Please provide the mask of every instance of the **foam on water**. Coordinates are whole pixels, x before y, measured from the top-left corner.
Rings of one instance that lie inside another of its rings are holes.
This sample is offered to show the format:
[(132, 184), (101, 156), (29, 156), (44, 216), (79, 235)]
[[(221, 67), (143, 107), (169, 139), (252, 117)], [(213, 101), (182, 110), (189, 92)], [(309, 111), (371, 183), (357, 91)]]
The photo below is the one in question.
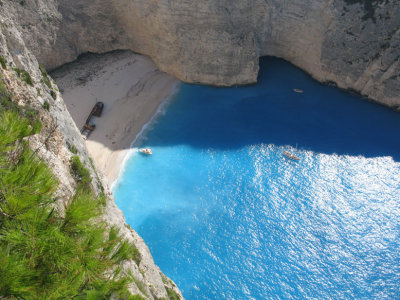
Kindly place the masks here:
[(114, 190), (115, 185), (123, 178), (121, 174), (125, 172), (125, 168), (128, 160), (130, 159), (132, 155), (138, 153), (139, 148), (135, 146), (142, 144), (146, 137), (146, 133), (151, 130), (156, 120), (156, 119), (160, 117), (166, 113), (166, 109), (169, 103), (175, 96), (179, 90), (180, 84), (178, 81), (173, 87), (168, 97), (163, 100), (157, 109), (156, 113), (152, 117), (147, 123), (143, 125), (143, 126), (132, 142), (128, 153), (125, 156), (121, 166), (120, 173), (118, 177), (111, 185), (111, 190)]
[[(335, 299), (340, 298), (397, 298), (400, 293), (400, 163), (400, 115), (385, 108), (362, 100), (331, 87), (320, 85), (296, 68), (279, 59), (267, 58), (262, 60), (259, 82), (256, 86), (232, 88), (217, 88), (184, 84), (167, 109), (135, 145), (151, 147), (154, 154), (148, 157), (134, 152), (129, 158), (114, 191), (117, 204), (123, 210), (128, 222), (145, 240), (161, 270), (176, 282), (187, 299), (232, 299), (301, 298)], [(281, 155), (286, 150), (292, 151), (302, 159), (298, 163)], [(294, 93), (293, 88), (303, 89), (304, 93)]]

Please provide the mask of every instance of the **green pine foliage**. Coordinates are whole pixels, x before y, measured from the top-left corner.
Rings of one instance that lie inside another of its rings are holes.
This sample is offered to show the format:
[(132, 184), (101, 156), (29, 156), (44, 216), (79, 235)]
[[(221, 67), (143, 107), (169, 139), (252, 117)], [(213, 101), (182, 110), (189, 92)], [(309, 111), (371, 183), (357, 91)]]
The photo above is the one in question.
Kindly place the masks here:
[(54, 206), (54, 192), (57, 187), (57, 182), (47, 165), (38, 158), (29, 148), (25, 138), (40, 131), (40, 125), (31, 110), (15, 106), (1, 83), (0, 86), (0, 298), (15, 299), (107, 299), (113, 295), (117, 298), (126, 299), (138, 299), (142, 297), (129, 295), (127, 284), (135, 281), (132, 276), (122, 274), (118, 263), (130, 258), (140, 262), (140, 254), (134, 245), (122, 239), (116, 228), (109, 228), (92, 220), (101, 216), (104, 200), (100, 197), (95, 197), (87, 185), (90, 181), (78, 157), (71, 160), (77, 173), (78, 188), (76, 194), (62, 216)]
[(70, 160), (71, 168), (71, 174), (78, 184), (86, 188), (90, 188), (90, 186), (92, 179), (90, 175), (89, 170), (84, 166), (80, 160), (79, 156), (75, 155), (73, 155)]
[(180, 300), (180, 297), (179, 296), (173, 289), (166, 287), (167, 292), (169, 299), (174, 300)]
[(39, 65), (39, 70), (40, 70), (43, 77), (48, 77), (48, 74), (46, 70), (43, 66)]
[(78, 152), (78, 151), (75, 145), (71, 145), (69, 148), (69, 149), (73, 154), (77, 154)]
[(3, 69), (7, 69), (7, 66), (5, 58), (2, 56), (0, 56), (0, 65), (1, 65)]
[(13, 68), (13, 69), (16, 73), (19, 78), (23, 81), (29, 85), (33, 86), (33, 82), (31, 77), (29, 73), (25, 70), (17, 68)]
[(49, 102), (45, 101), (42, 106), (42, 107), (48, 111), (50, 110), (50, 106)]
[(45, 68), (40, 65), (39, 64), (39, 68), (42, 74), (42, 77), (41, 82), (45, 83), (50, 90), (52, 89), (52, 85), (48, 76), (48, 74)]

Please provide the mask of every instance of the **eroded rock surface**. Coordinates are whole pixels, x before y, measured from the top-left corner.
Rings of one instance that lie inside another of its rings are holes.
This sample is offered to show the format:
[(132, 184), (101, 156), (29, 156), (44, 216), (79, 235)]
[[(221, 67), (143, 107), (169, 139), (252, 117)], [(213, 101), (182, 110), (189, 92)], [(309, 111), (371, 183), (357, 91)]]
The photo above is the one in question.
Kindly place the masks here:
[[(141, 259), (139, 265), (133, 260), (127, 260), (123, 262), (123, 268), (135, 277), (135, 282), (129, 286), (131, 293), (147, 299), (169, 299), (168, 290), (178, 297), (183, 298), (179, 290), (173, 282), (165, 276), (155, 264), (147, 246), (137, 233), (126, 224), (123, 214), (115, 204), (110, 191), (101, 173), (97, 171), (89, 156), (85, 143), (80, 133), (68, 111), (56, 84), (49, 75), (43, 75), (44, 71), (40, 69), (37, 59), (30, 50), (33, 42), (41, 42), (46, 50), (51, 48), (52, 36), (43, 35), (42, 39), (35, 41), (26, 38), (30, 29), (33, 37), (46, 29), (37, 27), (28, 22), (47, 19), (55, 25), (60, 16), (54, 8), (46, 7), (44, 2), (38, 1), (34, 3), (45, 10), (26, 15), (24, 26), (19, 23), (21, 10), (17, 1), (7, 11), (3, 8), (12, 2), (0, 2), (1, 12), (0, 43), (0, 55), (5, 64), (4, 68), (0, 65), (0, 76), (10, 92), (13, 98), (19, 105), (32, 107), (38, 111), (38, 115), (43, 126), (39, 134), (29, 137), (28, 141), (30, 146), (40, 158), (46, 162), (59, 182), (58, 188), (55, 196), (57, 207), (61, 212), (71, 202), (76, 190), (76, 183), (70, 172), (70, 157), (76, 153), (89, 171), (92, 178), (93, 190), (97, 193), (103, 190), (108, 200), (104, 214), (99, 222), (105, 222), (110, 226), (116, 226), (125, 239), (134, 242), (141, 255)], [(30, 74), (32, 85), (26, 83), (17, 76), (14, 67), (24, 70)], [(26, 1), (24, 5), (30, 6), (33, 2)]]
[(47, 0), (25, 1), (25, 5), (3, 0), (3, 9), (12, 12), (27, 46), (44, 66), (51, 69), (73, 60), (80, 54), (90, 51), (99, 53), (117, 49), (128, 49), (150, 56), (160, 69), (173, 75), (184, 81), (225, 86), (257, 82), (258, 58), (264, 55), (271, 55), (281, 57), (300, 67), (322, 82), (332, 82), (345, 89), (352, 89), (377, 101), (393, 107), (400, 106), (400, 2), (396, 0), (258, 0), (203, 0)]
[[(343, 88), (352, 89), (372, 99), (392, 107), (400, 107), (400, 0), (201, 0), (34, 0), (24, 1), (0, 0), (0, 53), (11, 66), (27, 70), (32, 76), (34, 87), (25, 86), (15, 78), (11, 70), (3, 71), (3, 77), (16, 98), (23, 104), (29, 103), (40, 110), (44, 102), (50, 103), (49, 111), (41, 110), (41, 116), (47, 125), (42, 134), (33, 138), (30, 142), (40, 156), (48, 162), (62, 183), (58, 194), (61, 200), (70, 198), (74, 191), (74, 182), (69, 173), (70, 145), (75, 146), (94, 177), (95, 173), (91, 166), (85, 145), (54, 84), (50, 88), (44, 84), (38, 62), (49, 70), (74, 60), (81, 54), (87, 52), (102, 53), (117, 49), (128, 49), (150, 56), (160, 69), (188, 82), (192, 82), (225, 86), (254, 83), (257, 79), (259, 56), (270, 55), (281, 57), (300, 67), (322, 82), (332, 82)], [(147, 247), (139, 236), (125, 224), (122, 214), (111, 200), (105, 218), (108, 223), (118, 225), (127, 238), (135, 241), (142, 254), (143, 260), (139, 266), (132, 262), (127, 262), (127, 266), (145, 286), (144, 292), (137, 286), (132, 287), (134, 293), (140, 293), (152, 299), (167, 297), (166, 286), (178, 290), (155, 266)], [(99, 177), (94, 183), (99, 186), (103, 183)], [(50, 95), (51, 89), (55, 94), (54, 100)]]

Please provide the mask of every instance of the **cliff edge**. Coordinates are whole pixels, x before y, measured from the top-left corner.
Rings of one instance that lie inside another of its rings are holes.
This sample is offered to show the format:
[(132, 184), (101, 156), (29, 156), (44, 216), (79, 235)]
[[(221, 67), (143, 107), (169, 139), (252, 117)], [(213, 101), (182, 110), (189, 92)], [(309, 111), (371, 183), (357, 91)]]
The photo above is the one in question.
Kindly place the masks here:
[[(173, 0), (47, 0), (24, 1), (0, 0), (0, 55), (10, 69), (2, 68), (3, 78), (8, 88), (20, 104), (33, 106), (41, 111), (41, 117), (46, 125), (41, 134), (35, 136), (29, 141), (32, 148), (51, 168), (61, 183), (57, 193), (61, 208), (65, 199), (71, 199), (76, 185), (69, 171), (72, 149), (76, 150), (93, 177), (93, 188), (99, 190), (103, 186), (109, 199), (104, 220), (110, 225), (117, 225), (126, 239), (134, 241), (142, 257), (140, 264), (130, 261), (124, 263), (133, 273), (138, 282), (132, 285), (132, 292), (151, 299), (169, 297), (168, 290), (173, 290), (181, 297), (175, 285), (165, 277), (154, 263), (147, 247), (139, 236), (126, 225), (122, 214), (115, 205), (108, 189), (100, 175), (96, 173), (79, 132), (68, 112), (55, 84), (38, 65), (51, 69), (76, 59), (80, 54), (88, 52), (102, 53), (117, 49), (128, 49), (150, 56), (160, 69), (177, 77), (183, 81), (224, 86), (255, 83), (257, 79), (259, 56), (271, 55), (281, 57), (298, 66), (322, 82), (333, 83), (344, 89), (351, 89), (382, 104), (396, 108), (400, 107), (400, 3), (396, 0), (301, 0), (295, 1), (281, 0), (205, 1)], [(28, 72), (31, 76), (32, 87), (18, 80), (11, 67)]]
[(7, 89), (11, 99), (20, 106), (32, 108), (37, 112), (42, 128), (40, 133), (28, 137), (29, 147), (49, 168), (59, 183), (54, 196), (56, 201), (55, 205), (61, 216), (74, 199), (78, 184), (72, 173), (72, 158), (78, 156), (80, 162), (89, 173), (92, 191), (98, 195), (105, 195), (104, 212), (98, 222), (107, 226), (117, 228), (122, 238), (134, 244), (140, 255), (140, 260), (124, 260), (121, 267), (134, 278), (129, 287), (129, 292), (138, 299), (183, 299), (179, 290), (173, 282), (165, 276), (155, 264), (148, 248), (139, 235), (126, 224), (123, 214), (116, 206), (111, 193), (101, 173), (98, 172), (89, 155), (84, 140), (69, 113), (55, 82), (39, 64), (36, 58), (27, 47), (19, 23), (15, 23), (15, 15), (6, 13), (2, 9), (0, 33), (0, 79)]
[(105, 52), (116, 49), (128, 49), (150, 56), (160, 69), (187, 82), (226, 86), (255, 83), (257, 79), (259, 57), (269, 55), (281, 57), (306, 71), (319, 81), (335, 84), (344, 89), (350, 89), (385, 105), (397, 108), (400, 104), (400, 2), (396, 0), (307, 0), (287, 1), (265, 0), (228, 1), (148, 0), (93, 0), (89, 2), (82, 0), (44, 0), (12, 2), (2, 0), (2, 8), (12, 14), (26, 44), (42, 65), (51, 69), (73, 60), (83, 52)]

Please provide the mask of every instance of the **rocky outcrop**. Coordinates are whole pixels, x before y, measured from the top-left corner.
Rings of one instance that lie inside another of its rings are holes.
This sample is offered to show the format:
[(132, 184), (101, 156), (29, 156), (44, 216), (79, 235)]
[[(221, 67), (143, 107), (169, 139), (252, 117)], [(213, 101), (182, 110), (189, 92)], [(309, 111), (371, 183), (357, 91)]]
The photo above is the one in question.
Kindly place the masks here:
[(270, 0), (220, 1), (160, 0), (54, 0), (21, 1), (24, 5), (3, 0), (3, 8), (11, 12), (27, 46), (45, 67), (52, 68), (73, 60), (80, 54), (86, 52), (105, 52), (116, 49), (129, 49), (150, 56), (161, 70), (174, 75), (183, 81), (226, 86), (256, 82), (258, 69), (258, 57), (266, 55), (282, 57), (306, 71), (319, 81), (334, 83), (345, 89), (351, 89), (388, 106), (400, 106), (400, 2), (396, 0), (379, 1), (375, 0)]
[[(188, 82), (192, 82), (225, 86), (254, 83), (257, 79), (259, 57), (266, 55), (282, 57), (303, 69), (320, 81), (334, 83), (345, 89), (352, 89), (372, 99), (389, 106), (400, 107), (400, 2), (396, 0), (240, 0), (202, 0), (42, 0), (22, 1), (0, 0), (0, 54), (11, 66), (27, 70), (33, 78), (33, 86), (28, 86), (18, 80), (11, 69), (1, 71), (8, 86), (21, 105), (31, 105), (37, 108), (45, 126), (41, 134), (30, 139), (31, 147), (51, 166), (61, 183), (58, 193), (61, 208), (72, 197), (75, 187), (69, 171), (70, 149), (74, 146), (94, 177), (94, 188), (100, 189), (103, 183), (92, 166), (84, 143), (58, 92), (55, 83), (46, 84), (38, 64), (51, 69), (76, 59), (78, 55), (87, 52), (101, 53), (117, 49), (128, 49), (150, 56), (160, 69)], [(155, 265), (148, 249), (141, 238), (125, 224), (123, 216), (111, 199), (104, 220), (119, 227), (125, 237), (135, 242), (143, 257), (139, 266), (132, 261), (125, 264), (142, 284), (132, 285), (132, 293), (138, 293), (151, 299), (168, 297), (166, 287), (179, 292), (173, 283), (165, 277)], [(43, 108), (44, 103), (49, 103), (49, 111)]]
[[(17, 10), (9, 14), (3, 10), (1, 17), (0, 40), (0, 52), (1, 62), (4, 66), (0, 65), (1, 80), (5, 83), (13, 98), (19, 105), (32, 107), (37, 110), (43, 127), (39, 134), (29, 137), (28, 142), (33, 151), (49, 165), (59, 182), (58, 189), (56, 193), (57, 207), (61, 212), (70, 202), (75, 193), (76, 183), (70, 172), (70, 158), (74, 153), (78, 154), (81, 160), (89, 171), (92, 178), (93, 189), (97, 194), (103, 189), (108, 199), (101, 222), (105, 222), (110, 226), (116, 226), (124, 238), (134, 243), (141, 254), (141, 259), (139, 264), (132, 260), (125, 261), (122, 266), (135, 277), (135, 283), (131, 283), (130, 290), (134, 295), (139, 295), (147, 299), (169, 299), (169, 293), (182, 297), (176, 285), (162, 273), (155, 264), (148, 248), (138, 234), (126, 224), (123, 214), (116, 206), (108, 187), (103, 178), (101, 173), (97, 172), (89, 156), (84, 140), (70, 115), (58, 90), (56, 83), (40, 68), (36, 58), (26, 46), (25, 38), (19, 23), (15, 23), (18, 16), (14, 15)], [(17, 76), (15, 69), (24, 70), (29, 74), (31, 80), (26, 82)], [(56, 14), (48, 17), (53, 21), (60, 16)], [(45, 42), (48, 36), (43, 36), (42, 42)], [(50, 8), (46, 7), (46, 11)]]

